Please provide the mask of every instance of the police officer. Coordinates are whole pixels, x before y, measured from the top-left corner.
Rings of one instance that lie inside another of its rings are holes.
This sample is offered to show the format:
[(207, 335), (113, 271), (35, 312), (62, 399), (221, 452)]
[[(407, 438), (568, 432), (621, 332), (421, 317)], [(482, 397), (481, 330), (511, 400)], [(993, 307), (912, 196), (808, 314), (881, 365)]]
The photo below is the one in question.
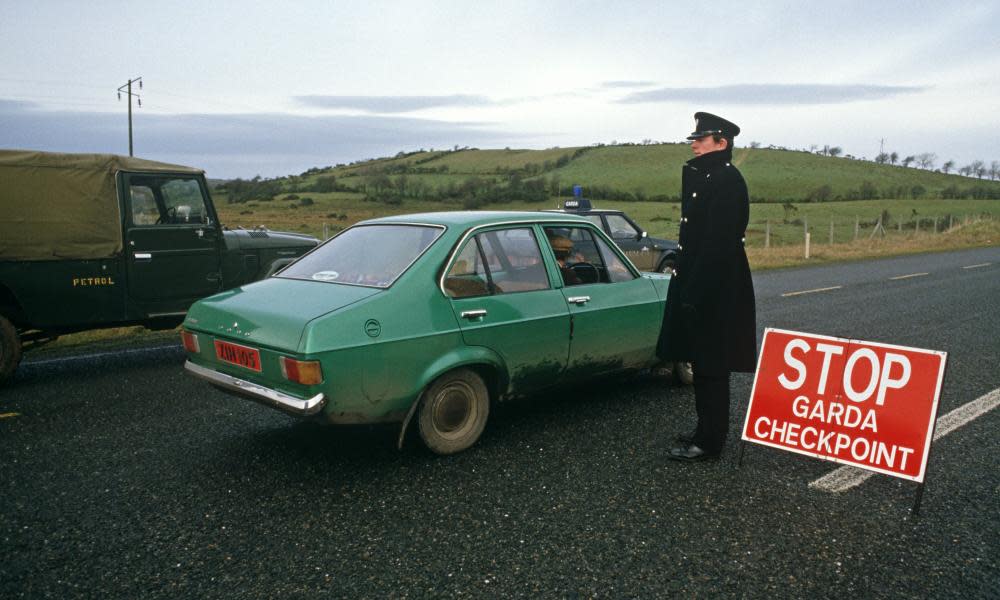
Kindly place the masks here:
[(697, 112), (695, 130), (688, 138), (695, 157), (686, 163), (682, 172), (682, 211), (679, 239), (679, 250), (675, 273), (670, 283), (657, 352), (663, 360), (693, 362), (697, 426), (691, 434), (678, 436), (679, 445), (670, 451), (669, 458), (682, 461), (694, 461), (718, 457), (726, 440), (729, 420), (729, 372), (753, 372), (756, 364), (756, 328), (753, 284), (743, 243), (749, 216), (749, 200), (746, 182), (732, 162), (733, 140), (741, 128), (726, 119), (704, 112)]

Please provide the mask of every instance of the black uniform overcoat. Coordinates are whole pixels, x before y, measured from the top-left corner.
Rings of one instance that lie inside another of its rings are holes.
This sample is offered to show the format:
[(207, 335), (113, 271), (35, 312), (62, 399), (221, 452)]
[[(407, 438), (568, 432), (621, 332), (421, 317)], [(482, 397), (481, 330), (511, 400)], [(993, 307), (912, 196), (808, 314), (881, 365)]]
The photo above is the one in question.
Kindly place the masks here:
[(754, 289), (744, 245), (745, 233), (749, 217), (749, 198), (745, 180), (731, 161), (731, 149), (700, 155), (685, 164), (682, 174), (682, 210), (676, 271), (670, 283), (657, 353), (664, 361), (693, 361), (695, 371), (707, 375), (720, 375), (729, 372), (753, 372), (756, 366), (756, 327)]

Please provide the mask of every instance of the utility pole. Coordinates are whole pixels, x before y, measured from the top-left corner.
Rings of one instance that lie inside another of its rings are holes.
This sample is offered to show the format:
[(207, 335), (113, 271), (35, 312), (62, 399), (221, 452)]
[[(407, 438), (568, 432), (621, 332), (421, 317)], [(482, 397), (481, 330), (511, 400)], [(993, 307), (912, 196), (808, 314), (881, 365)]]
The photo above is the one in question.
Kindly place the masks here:
[(137, 100), (138, 107), (141, 107), (141, 98), (139, 94), (132, 92), (132, 83), (138, 83), (139, 89), (142, 89), (142, 76), (130, 80), (118, 88), (118, 98), (120, 101), (123, 90), (128, 97), (128, 116), (129, 138), (129, 156), (133, 156), (133, 137), (132, 114), (132, 97), (134, 96)]

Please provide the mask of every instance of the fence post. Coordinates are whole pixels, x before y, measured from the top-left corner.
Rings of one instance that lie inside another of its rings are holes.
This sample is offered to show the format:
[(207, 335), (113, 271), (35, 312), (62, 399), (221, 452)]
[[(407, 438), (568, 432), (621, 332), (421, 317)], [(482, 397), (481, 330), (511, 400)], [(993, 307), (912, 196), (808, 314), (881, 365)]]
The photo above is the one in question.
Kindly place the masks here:
[(809, 259), (810, 255), (810, 233), (806, 231), (805, 236), (805, 259)]
[(831, 217), (829, 236), (829, 244), (832, 245), (834, 244), (834, 223), (832, 218)]
[(938, 217), (935, 217), (934, 222), (932, 233), (937, 233), (938, 231)]
[(859, 236), (860, 225), (860, 221), (859, 216), (856, 215), (854, 233), (854, 241), (858, 241), (857, 240)]
[(948, 230), (951, 230), (953, 227), (953, 217), (950, 213), (949, 216), (949, 221)]
[(897, 222), (897, 232), (900, 233), (902, 232), (902, 222), (903, 221), (899, 220)]
[(764, 247), (769, 248), (770, 246), (771, 228), (769, 219), (766, 220), (765, 239)]

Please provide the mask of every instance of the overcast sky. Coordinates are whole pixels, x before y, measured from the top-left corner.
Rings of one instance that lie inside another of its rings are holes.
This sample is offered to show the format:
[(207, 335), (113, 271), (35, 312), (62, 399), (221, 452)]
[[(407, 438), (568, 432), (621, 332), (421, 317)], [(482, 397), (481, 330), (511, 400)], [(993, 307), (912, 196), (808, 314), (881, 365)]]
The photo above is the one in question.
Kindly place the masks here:
[(904, 155), (934, 152), (943, 161), (1000, 160), (1000, 2), (847, 1), (679, 2), (465, 1), (157, 2), (0, 0), (0, 148), (128, 153), (126, 104), (115, 91), (130, 78), (143, 76), (142, 108), (134, 108), (135, 152), (138, 156), (206, 168), (210, 177), (278, 176), (311, 168), (430, 147), (538, 148), (645, 140), (680, 141), (693, 129), (693, 113), (701, 109), (725, 116), (743, 127), (736, 145), (757, 142), (795, 148), (832, 144), (855, 156), (875, 157), (884, 137), (886, 150)]

